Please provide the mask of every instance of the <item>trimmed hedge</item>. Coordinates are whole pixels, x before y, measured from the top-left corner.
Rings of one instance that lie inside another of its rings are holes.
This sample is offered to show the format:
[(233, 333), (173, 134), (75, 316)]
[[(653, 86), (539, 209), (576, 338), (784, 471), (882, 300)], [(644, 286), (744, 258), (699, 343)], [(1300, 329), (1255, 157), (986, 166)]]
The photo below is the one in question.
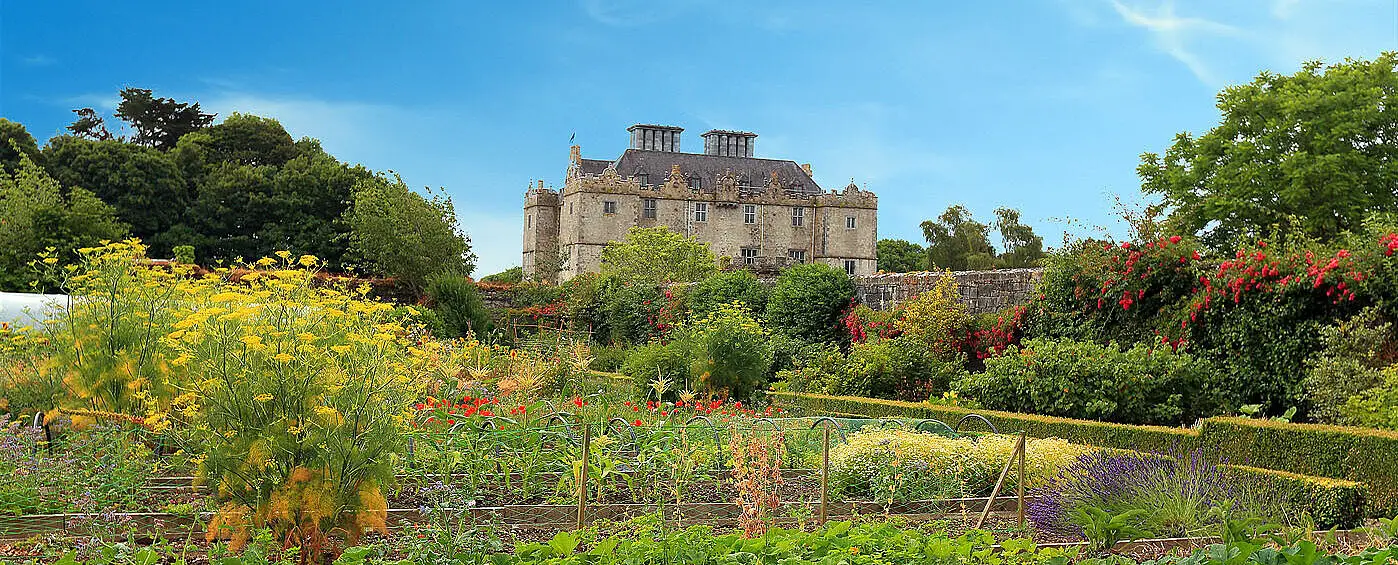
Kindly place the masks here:
[(1311, 476), (1240, 465), (1220, 465), (1225, 472), (1236, 480), (1257, 488), (1267, 495), (1269, 502), (1281, 505), (1288, 514), (1295, 516), (1309, 514), (1318, 527), (1327, 528), (1333, 527), (1350, 528), (1360, 525), (1364, 518), (1368, 490), (1364, 484), (1352, 481)]
[[(801, 415), (821, 415), (871, 417), (898, 417), (940, 420), (953, 427), (968, 414), (978, 414), (988, 419), (1004, 434), (1025, 430), (1029, 436), (1040, 438), (1055, 437), (1076, 443), (1141, 451), (1174, 452), (1192, 448), (1198, 440), (1197, 432), (1184, 428), (1115, 424), (1103, 422), (1007, 412), (976, 410), (958, 407), (867, 398), (783, 392), (768, 392), (769, 401)], [(972, 421), (967, 423), (968, 429), (983, 430), (984, 424)]]
[(1200, 430), (1201, 446), (1212, 455), (1256, 467), (1306, 475), (1359, 482), (1368, 488), (1366, 515), (1372, 516), (1398, 516), (1398, 432), (1324, 425), (1298, 424), (1241, 418), (1212, 418), (1205, 420)]

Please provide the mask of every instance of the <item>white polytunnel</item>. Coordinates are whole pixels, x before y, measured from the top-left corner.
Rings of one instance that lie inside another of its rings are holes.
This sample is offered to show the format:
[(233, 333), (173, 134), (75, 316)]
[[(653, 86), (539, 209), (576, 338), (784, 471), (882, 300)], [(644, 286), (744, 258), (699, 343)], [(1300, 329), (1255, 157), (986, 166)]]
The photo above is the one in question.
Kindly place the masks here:
[(9, 293), (0, 292), (0, 323), (13, 324), (18, 326), (31, 325), (37, 325), (43, 321), (54, 316), (55, 312), (67, 304), (68, 296), (58, 294)]

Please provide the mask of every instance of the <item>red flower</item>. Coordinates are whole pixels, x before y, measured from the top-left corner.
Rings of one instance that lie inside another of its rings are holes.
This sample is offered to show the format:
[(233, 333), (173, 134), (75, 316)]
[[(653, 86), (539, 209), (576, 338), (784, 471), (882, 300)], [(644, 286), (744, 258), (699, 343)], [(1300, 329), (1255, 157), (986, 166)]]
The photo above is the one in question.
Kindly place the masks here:
[(1175, 244), (1179, 243), (1182, 239), (1181, 236), (1175, 235), (1176, 236), (1171, 236), (1169, 239), (1170, 243)]

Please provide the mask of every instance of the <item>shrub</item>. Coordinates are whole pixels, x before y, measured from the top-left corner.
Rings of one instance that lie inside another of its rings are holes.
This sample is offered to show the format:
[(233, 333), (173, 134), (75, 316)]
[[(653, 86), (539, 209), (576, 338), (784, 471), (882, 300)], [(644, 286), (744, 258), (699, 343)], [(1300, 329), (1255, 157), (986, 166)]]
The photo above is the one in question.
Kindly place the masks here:
[(588, 367), (592, 370), (602, 372), (607, 372), (614, 373), (620, 371), (627, 358), (627, 350), (624, 345), (617, 344), (604, 346), (593, 347), (591, 351), (593, 358)]
[(1383, 382), (1382, 368), (1394, 360), (1392, 325), (1374, 308), (1367, 308), (1355, 316), (1320, 329), (1321, 349), (1308, 364), (1304, 385), (1310, 402), (1310, 416), (1319, 422), (1341, 424), (1350, 423), (1342, 413), (1349, 399)]
[[(637, 397), (654, 399), (656, 395), (652, 383), (658, 380), (666, 381), (670, 386), (665, 387), (669, 393), (674, 393), (690, 387), (690, 360), (686, 345), (681, 339), (666, 343), (656, 340), (630, 348), (620, 372), (632, 378)], [(667, 394), (657, 400), (668, 400), (672, 395)]]
[(430, 276), (426, 291), (427, 303), (437, 315), (446, 334), (440, 334), (445, 338), (463, 337), (473, 333), (477, 336), (485, 336), (489, 331), (489, 317), (479, 291), (475, 284), (464, 277), (446, 274)]
[(770, 367), (773, 355), (769, 332), (758, 324), (741, 304), (733, 303), (719, 308), (687, 329), (692, 357), (691, 380), (709, 392), (740, 398), (747, 398), (764, 383)]
[(1235, 486), (1223, 469), (1209, 462), (1199, 450), (1179, 458), (1136, 452), (1101, 452), (1082, 456), (1044, 486), (1034, 491), (1035, 499), (1028, 505), (1027, 516), (1039, 530), (1064, 534), (1081, 534), (1081, 528), (1071, 520), (1074, 514), (1088, 508), (1096, 508), (1114, 516), (1136, 511), (1140, 512), (1132, 525), (1154, 536), (1196, 536), (1212, 533), (1221, 526), (1217, 509), (1238, 510), (1242, 514), (1256, 514), (1257, 508), (1247, 492)]
[(481, 278), (480, 281), (484, 283), (499, 283), (508, 284), (521, 283), (523, 280), (523, 269), (519, 266), (515, 266), (504, 271), (491, 274)]
[(1223, 386), (1210, 363), (1166, 347), (1155, 349), (1139, 344), (1123, 352), (1113, 344), (1107, 346), (1075, 341), (1034, 339), (1008, 349), (1005, 355), (986, 360), (986, 370), (959, 381), (955, 386), (959, 393), (973, 398), (991, 409), (1138, 424), (1184, 424), (1217, 411), (1226, 401), (1220, 393)]
[(703, 319), (715, 310), (732, 303), (737, 302), (754, 317), (762, 315), (765, 311), (769, 292), (768, 288), (758, 280), (752, 272), (747, 270), (725, 271), (711, 276), (694, 285), (689, 294), (689, 313), (696, 319)]
[(1386, 367), (1382, 372), (1382, 382), (1375, 386), (1349, 398), (1341, 411), (1345, 421), (1361, 426), (1392, 429), (1398, 429), (1398, 365)]
[(949, 271), (943, 274), (932, 288), (925, 291), (903, 305), (901, 317), (894, 321), (894, 327), (901, 332), (904, 338), (915, 341), (940, 358), (949, 358), (956, 355), (959, 348), (957, 342), (965, 332), (970, 319), (961, 303), (956, 281)]
[(922, 400), (949, 390), (950, 384), (966, 375), (961, 359), (949, 354), (950, 360), (942, 360), (923, 347), (924, 343), (905, 336), (891, 339), (880, 339), (854, 345), (845, 361), (843, 377), (830, 389), (831, 393), (843, 395)]
[(195, 265), (195, 248), (191, 245), (180, 245), (173, 248), (173, 252), (175, 261), (184, 264)]
[[(828, 343), (807, 344), (800, 350), (792, 351), (791, 367), (778, 372), (775, 377), (779, 382), (783, 382), (788, 389), (797, 392), (810, 392), (829, 394), (837, 390), (845, 380), (845, 356), (836, 345)], [(781, 354), (780, 347), (777, 354)]]
[(617, 278), (628, 283), (637, 283), (651, 286), (674, 282), (690, 282), (703, 280), (716, 270), (716, 261), (709, 244), (673, 231), (664, 225), (651, 228), (631, 227), (623, 240), (609, 243), (601, 252), (601, 271), (604, 275)]
[(773, 330), (806, 341), (837, 341), (840, 336), (838, 321), (855, 296), (854, 284), (846, 274), (832, 266), (820, 263), (795, 265), (782, 272), (774, 286), (767, 305), (766, 321)]
[[(880, 429), (852, 434), (846, 442), (832, 448), (830, 456), (832, 488), (847, 495), (872, 496), (878, 499), (899, 501), (987, 495), (1018, 440), (1012, 436), (991, 435), (978, 438), (965, 437), (955, 438), (901, 429)], [(1044, 485), (1064, 467), (1092, 449), (1051, 438), (1028, 440), (1026, 454), (1026, 489)], [(1015, 489), (1019, 475), (1011, 473), (1004, 488)]]

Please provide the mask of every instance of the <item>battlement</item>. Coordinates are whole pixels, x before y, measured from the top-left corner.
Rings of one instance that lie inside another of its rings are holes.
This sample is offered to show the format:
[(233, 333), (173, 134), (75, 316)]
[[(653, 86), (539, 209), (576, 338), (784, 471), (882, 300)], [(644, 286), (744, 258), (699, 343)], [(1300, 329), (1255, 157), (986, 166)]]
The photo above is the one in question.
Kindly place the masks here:
[(561, 192), (544, 187), (544, 181), (539, 180), (537, 186), (532, 186), (526, 191), (525, 198), (525, 207), (538, 206), (559, 206), (561, 202)]

